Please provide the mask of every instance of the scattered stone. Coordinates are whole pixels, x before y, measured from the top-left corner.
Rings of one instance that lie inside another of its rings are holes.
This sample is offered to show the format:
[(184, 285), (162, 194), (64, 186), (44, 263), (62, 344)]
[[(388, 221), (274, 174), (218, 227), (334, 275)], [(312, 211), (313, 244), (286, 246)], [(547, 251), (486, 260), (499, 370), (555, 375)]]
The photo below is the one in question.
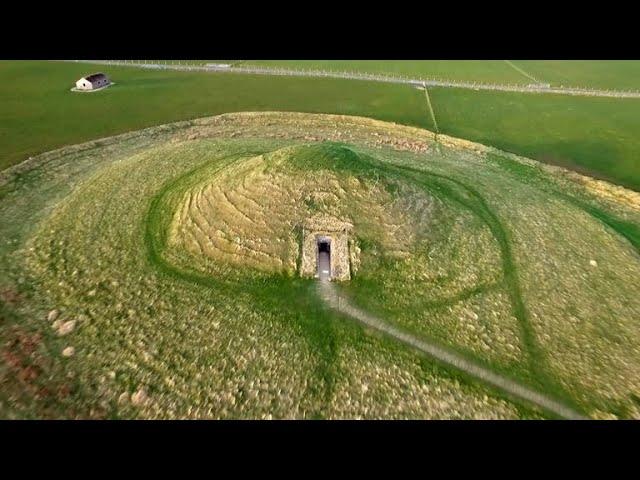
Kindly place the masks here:
[(138, 406), (142, 405), (147, 402), (148, 397), (146, 391), (142, 388), (136, 392), (132, 395), (131, 400), (132, 404)]
[(62, 351), (62, 355), (65, 357), (70, 357), (74, 355), (75, 351), (74, 347), (70, 346), (68, 347), (67, 347)]
[(47, 319), (49, 322), (53, 322), (57, 319), (59, 315), (59, 311), (56, 309), (52, 310), (48, 313)]
[(75, 320), (71, 320), (64, 323), (58, 327), (58, 335), (62, 336), (72, 332), (75, 328), (76, 322)]

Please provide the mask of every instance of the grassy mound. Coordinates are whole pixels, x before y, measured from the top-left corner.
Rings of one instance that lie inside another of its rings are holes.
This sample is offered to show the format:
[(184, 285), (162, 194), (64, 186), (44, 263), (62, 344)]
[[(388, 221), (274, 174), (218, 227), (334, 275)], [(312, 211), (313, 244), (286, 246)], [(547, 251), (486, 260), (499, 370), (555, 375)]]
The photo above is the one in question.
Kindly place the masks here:
[[(203, 268), (214, 275), (221, 275), (220, 269), (226, 266), (241, 274), (244, 267), (292, 276), (296, 274), (300, 260), (301, 228), (307, 220), (321, 215), (354, 224), (360, 240), (368, 245), (377, 242), (391, 255), (406, 255), (415, 238), (427, 229), (430, 199), (417, 188), (378, 176), (365, 157), (340, 144), (324, 144), (288, 147), (253, 157), (232, 157), (222, 164), (213, 162), (191, 172), (172, 185), (158, 208), (164, 211), (176, 210), (167, 235), (167, 246), (174, 259), (188, 265), (203, 263)], [(175, 206), (171, 200), (178, 198), (180, 202)]]
[(236, 418), (241, 417), (530, 418), (547, 415), (387, 340), (370, 334), (326, 308), (317, 295), (312, 281), (296, 277), (299, 252), (298, 224), (318, 213), (351, 222), (361, 261), (353, 280), (339, 288), (356, 303), (419, 336), (428, 337), (563, 400), (590, 416), (638, 417), (640, 390), (640, 297), (635, 279), (640, 275), (639, 239), (640, 209), (634, 198), (600, 183), (600, 191), (581, 184), (560, 171), (442, 136), (438, 143), (428, 131), (359, 118), (322, 115), (266, 113), (227, 115), (155, 128), (45, 154), (5, 172), (0, 187), (0, 272), (2, 357), (0, 415), (4, 417), (53, 417)]

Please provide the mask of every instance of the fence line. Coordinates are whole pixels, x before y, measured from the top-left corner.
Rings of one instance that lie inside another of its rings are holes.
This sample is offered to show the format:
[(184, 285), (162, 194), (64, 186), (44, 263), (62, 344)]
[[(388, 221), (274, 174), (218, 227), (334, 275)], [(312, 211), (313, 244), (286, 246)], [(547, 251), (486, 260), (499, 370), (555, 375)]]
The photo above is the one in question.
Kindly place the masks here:
[(294, 69), (252, 66), (192, 65), (150, 63), (130, 61), (108, 60), (70, 60), (75, 62), (165, 70), (196, 71), (218, 73), (228, 73), (262, 75), (304, 77), (345, 79), (410, 85), (419, 88), (436, 87), (470, 89), (480, 91), (497, 91), (527, 93), (541, 93), (580, 96), (622, 98), (640, 98), (640, 91), (605, 90), (576, 87), (554, 87), (542, 84), (519, 85), (515, 84), (495, 84), (465, 81), (458, 81), (429, 78), (412, 78), (398, 75), (357, 72), (341, 72), (324, 70), (302, 69)]

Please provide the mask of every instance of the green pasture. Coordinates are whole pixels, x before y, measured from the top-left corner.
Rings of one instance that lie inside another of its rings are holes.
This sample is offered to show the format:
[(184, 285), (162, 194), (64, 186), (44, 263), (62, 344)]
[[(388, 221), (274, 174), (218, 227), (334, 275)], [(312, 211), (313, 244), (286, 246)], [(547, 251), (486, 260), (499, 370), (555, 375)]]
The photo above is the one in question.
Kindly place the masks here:
[[(434, 127), (423, 92), (408, 86), (333, 79), (294, 78), (154, 70), (44, 61), (0, 61), (0, 168), (5, 168), (36, 154), (59, 147), (163, 123), (228, 112), (277, 110), (358, 115), (430, 129)], [(459, 89), (430, 89), (435, 117), (442, 133), (478, 141), (543, 161), (564, 166), (638, 190), (640, 186), (640, 143), (639, 100), (475, 91)], [(236, 61), (247, 64), (391, 73), (415, 76), (421, 75), (464, 80), (526, 84), (531, 81), (504, 61), (365, 61)], [(513, 64), (539, 80), (548, 83), (606, 88), (635, 88), (640, 62), (622, 61), (514, 61)], [(111, 76), (116, 85), (96, 93), (73, 93), (69, 91), (78, 77), (100, 69)], [(201, 64), (208, 61), (189, 60)]]
[[(137, 68), (40, 61), (5, 61), (0, 63), (0, 170), (36, 154), (60, 147), (164, 123), (235, 111), (301, 111), (313, 113), (335, 113), (364, 116), (431, 129), (432, 125), (425, 109), (423, 92), (397, 85), (329, 79), (310, 79), (190, 72), (145, 70)], [(106, 89), (91, 93), (76, 93), (69, 91), (79, 77), (95, 71), (105, 71), (116, 84)]]
[(563, 166), (640, 191), (640, 100), (580, 97), (553, 95), (477, 91), (438, 88), (430, 90), (432, 103), (440, 130), (449, 135), (464, 138), (549, 163)]

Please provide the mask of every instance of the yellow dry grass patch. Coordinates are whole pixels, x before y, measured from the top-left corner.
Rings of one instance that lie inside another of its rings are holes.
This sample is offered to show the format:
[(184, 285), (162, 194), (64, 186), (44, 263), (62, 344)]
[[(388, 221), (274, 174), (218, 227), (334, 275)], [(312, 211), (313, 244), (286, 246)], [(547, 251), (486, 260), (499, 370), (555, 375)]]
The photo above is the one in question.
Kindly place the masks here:
[(289, 156), (296, 155), (298, 147), (289, 147), (272, 153), (242, 159), (208, 177), (186, 192), (173, 217), (169, 244), (172, 249), (188, 251), (193, 257), (242, 266), (265, 272), (295, 273), (300, 251), (299, 229), (310, 219), (320, 215), (354, 224), (354, 234), (374, 238), (383, 245), (389, 255), (401, 257), (409, 255), (420, 232), (428, 226), (431, 200), (425, 193), (407, 185), (400, 185), (401, 194), (395, 195), (386, 190), (384, 184), (376, 179), (366, 179), (328, 169), (303, 170), (289, 164)]

